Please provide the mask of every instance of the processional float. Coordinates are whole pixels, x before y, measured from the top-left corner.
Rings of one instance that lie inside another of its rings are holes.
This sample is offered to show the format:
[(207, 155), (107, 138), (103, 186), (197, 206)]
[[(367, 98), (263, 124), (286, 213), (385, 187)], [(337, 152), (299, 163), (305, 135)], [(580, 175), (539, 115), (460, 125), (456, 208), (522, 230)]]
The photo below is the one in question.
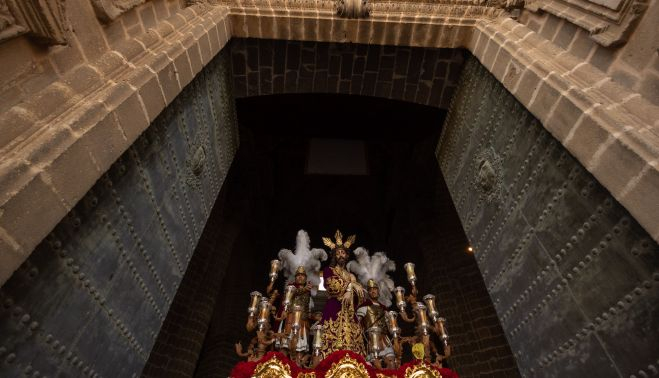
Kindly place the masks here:
[[(359, 377), (386, 378), (457, 377), (456, 373), (444, 366), (451, 353), (445, 318), (441, 317), (435, 296), (428, 293), (420, 301), (414, 263), (405, 263), (404, 268), (410, 290), (395, 285), (387, 273), (395, 270), (395, 263), (381, 251), (370, 255), (366, 249), (360, 247), (351, 252), (350, 248), (355, 241), (354, 235), (344, 239), (340, 231), (336, 231), (334, 238), (323, 238), (324, 245), (330, 248), (330, 262), (326, 250), (310, 247), (310, 238), (304, 230), (299, 230), (295, 250), (282, 249), (270, 265), (268, 284), (264, 294), (255, 290), (250, 295), (246, 328), (253, 336), (245, 350), (240, 342), (236, 344), (236, 353), (247, 360), (236, 365), (231, 374), (231, 378), (264, 377), (317, 378)], [(326, 301), (322, 310), (314, 308), (314, 298), (319, 299), (318, 291), (323, 276)], [(410, 324), (415, 331), (407, 336), (399, 324), (399, 319)], [(280, 291), (275, 285), (282, 271), (286, 281)], [(398, 311), (388, 310), (393, 302)], [(439, 349), (434, 339), (439, 340)], [(349, 262), (352, 254), (355, 259)]]

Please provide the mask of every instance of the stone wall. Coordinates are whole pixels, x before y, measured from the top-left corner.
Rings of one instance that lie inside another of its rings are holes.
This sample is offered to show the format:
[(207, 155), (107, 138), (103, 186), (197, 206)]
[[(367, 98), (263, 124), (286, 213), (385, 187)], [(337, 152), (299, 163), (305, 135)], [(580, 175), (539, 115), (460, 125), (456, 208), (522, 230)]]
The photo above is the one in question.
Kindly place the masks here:
[[(560, 47), (570, 35), (569, 30), (558, 33), (535, 31), (540, 22), (524, 24), (526, 12), (545, 11), (563, 16), (575, 13), (561, 12), (562, 7), (573, 7), (577, 13), (594, 9), (602, 2), (587, 0), (525, 1), (520, 24), (508, 11), (515, 13), (521, 2), (451, 0), (428, 3), (408, 2), (375, 2), (368, 18), (348, 19), (337, 16), (334, 1), (242, 0), (211, 1), (137, 0), (72, 0), (50, 7), (42, 0), (1, 0), (0, 63), (8, 68), (0, 74), (2, 106), (6, 106), (0, 117), (0, 282), (4, 282), (117, 158), (232, 37), (432, 48), (466, 48), (600, 181), (654, 238), (659, 241), (657, 165), (659, 107), (652, 104), (654, 90), (641, 89), (653, 85), (654, 64), (638, 68), (649, 74), (634, 82), (628, 68), (604, 72), (597, 67), (611, 59), (640, 62), (645, 58), (654, 59), (654, 41), (647, 38), (658, 5), (636, 0), (608, 0), (602, 4), (619, 9), (601, 13), (591, 26), (583, 23), (593, 17), (571, 17), (570, 22), (581, 23), (596, 43), (629, 43), (616, 54), (589, 53), (593, 59), (585, 59)], [(72, 160), (90, 162), (85, 168), (70, 164)], [(94, 147), (103, 139), (112, 140), (101, 149)], [(77, 172), (79, 181), (62, 180)], [(403, 95), (409, 99), (413, 90)]]
[[(92, 60), (78, 62), (67, 72), (51, 80), (46, 73), (35, 73), (34, 79), (44, 79), (41, 84), (30, 89), (30, 95), (24, 98), (17, 94), (18, 103), (0, 114), (0, 282), (4, 283), (33, 250), (94, 184), (164, 109), (216, 55), (228, 40), (226, 9), (198, 4), (187, 7), (154, 24), (146, 30), (141, 26), (135, 28), (145, 32), (117, 43)], [(89, 4), (111, 4), (117, 0), (88, 0), (56, 3), (68, 12), (79, 12), (82, 21), (99, 26)], [(66, 34), (72, 49), (77, 36), (90, 39), (99, 37), (94, 31), (73, 23)], [(17, 52), (6, 50), (0, 56), (1, 65), (30, 67), (34, 64), (28, 59), (16, 59)], [(47, 2), (4, 0), (16, 4), (31, 5), (36, 10), (50, 9)], [(25, 34), (3, 42), (10, 45), (16, 41), (29, 41), (32, 49), (40, 46)], [(61, 45), (38, 50), (53, 56)], [(147, 13), (164, 1), (158, 0), (145, 5)], [(121, 26), (122, 21), (115, 19), (111, 24)], [(62, 56), (76, 58), (74, 51)], [(65, 4), (78, 5), (80, 9), (66, 7)], [(98, 48), (90, 42), (83, 48)], [(126, 11), (125, 16), (130, 18), (132, 13)]]
[(290, 93), (336, 93), (371, 96), (417, 103), (446, 109), (454, 91), (464, 59), (464, 49), (428, 49), (403, 46), (387, 46), (356, 44), (343, 44), (306, 41), (283, 41), (246, 38), (248, 39), (232, 39), (231, 46), (233, 65), (235, 94), (237, 98), (249, 96)]
[(459, 87), (453, 100), (437, 152), (440, 165), (466, 233), (473, 246), (480, 270), (522, 374), (526, 376), (644, 376), (657, 370), (656, 353), (659, 345), (655, 336), (659, 330), (659, 247), (619, 203), (510, 94), (503, 86), (474, 59), (469, 59)]
[[(429, 139), (416, 147), (412, 153), (414, 163), (404, 169), (402, 180), (405, 184), (396, 199), (399, 207), (393, 228), (391, 244), (391, 252), (402, 257), (397, 261), (399, 269), (407, 261), (416, 262), (419, 292), (434, 294), (441, 315), (446, 318), (452, 354), (447, 363), (463, 378), (488, 376), (495, 377), (516, 377), (520, 375), (516, 362), (474, 257), (467, 249), (469, 242), (461, 224), (446, 183), (441, 173), (434, 154), (437, 139)], [(400, 272), (398, 284), (406, 282)]]
[(58, 80), (65, 78), (66, 74), (81, 66), (95, 63), (104, 53), (119, 48), (129, 39), (137, 37), (175, 14), (182, 9), (182, 2), (178, 0), (151, 0), (137, 7), (130, 9), (114, 21), (102, 21), (98, 19), (93, 4), (108, 0), (67, 0), (62, 17), (66, 30), (66, 43), (62, 45), (47, 46), (42, 43), (36, 43), (30, 35), (23, 35), (0, 43), (0, 60), (4, 68), (0, 74), (0, 113), (21, 102)]
[[(581, 27), (571, 21), (570, 12), (565, 12), (559, 16), (549, 12), (524, 10), (519, 17), (519, 21), (569, 53), (591, 64), (609, 76), (611, 80), (639, 94), (656, 105), (659, 105), (659, 54), (657, 50), (659, 46), (659, 37), (656, 32), (656, 26), (659, 19), (659, 3), (651, 1), (649, 2), (636, 2), (630, 6), (638, 8), (629, 10), (631, 13), (638, 12), (642, 17), (637, 16), (622, 41), (612, 45), (604, 45), (598, 42), (597, 38), (598, 33), (593, 34), (588, 30)], [(619, 3), (630, 3), (630, 1), (615, 1)]]
[[(176, 312), (168, 313), (179, 288), (237, 149), (237, 129), (230, 80), (228, 53), (224, 52), (208, 64), (205, 68), (99, 180), (77, 205), (0, 289), (0, 376), (20, 376), (29, 374), (80, 376), (137, 376), (145, 364), (166, 316), (177, 316)], [(184, 285), (181, 292), (190, 293), (189, 289)]]

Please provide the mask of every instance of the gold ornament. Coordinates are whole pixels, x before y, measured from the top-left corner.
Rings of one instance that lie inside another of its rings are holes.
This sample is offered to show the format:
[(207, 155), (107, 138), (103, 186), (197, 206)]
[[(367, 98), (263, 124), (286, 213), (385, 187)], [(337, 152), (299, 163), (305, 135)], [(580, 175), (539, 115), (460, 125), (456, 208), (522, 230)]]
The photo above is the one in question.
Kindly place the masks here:
[(354, 311), (345, 311), (341, 309), (336, 320), (326, 320), (323, 325), (323, 342), (322, 351), (323, 357), (327, 357), (332, 352), (340, 350), (351, 350), (361, 355), (365, 355), (365, 349), (361, 326), (357, 323), (352, 321)]
[(439, 374), (436, 370), (429, 366), (424, 363), (419, 364), (413, 367), (408, 367), (405, 372), (405, 378), (441, 378), (441, 374)]
[(359, 363), (356, 359), (351, 358), (349, 354), (346, 354), (342, 359), (332, 365), (330, 369), (327, 371), (326, 378), (368, 378), (369, 376), (368, 372), (363, 364)]
[(290, 367), (279, 360), (275, 356), (273, 358), (257, 365), (254, 371), (253, 376), (255, 378), (292, 378), (291, 373)]
[(424, 349), (424, 345), (421, 343), (417, 343), (412, 346), (412, 352), (415, 358), (421, 360), (424, 358), (425, 351)]
[(297, 378), (316, 378), (315, 372), (310, 372), (306, 373), (299, 373), (297, 376)]
[(343, 240), (343, 235), (338, 229), (335, 234), (335, 241), (328, 237), (324, 237), (322, 238), (324, 245), (328, 247), (332, 250), (339, 249), (348, 249), (355, 241), (357, 235), (350, 235), (344, 243)]

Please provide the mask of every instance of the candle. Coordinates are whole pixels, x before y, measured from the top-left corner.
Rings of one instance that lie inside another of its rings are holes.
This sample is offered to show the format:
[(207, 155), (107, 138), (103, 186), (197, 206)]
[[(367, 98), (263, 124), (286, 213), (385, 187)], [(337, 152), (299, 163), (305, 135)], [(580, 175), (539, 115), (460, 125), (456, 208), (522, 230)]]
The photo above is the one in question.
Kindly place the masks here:
[(417, 331), (421, 334), (428, 335), (428, 330), (429, 326), (428, 319), (426, 311), (426, 306), (421, 303), (417, 302), (417, 307), (415, 310), (417, 314)]
[(394, 293), (396, 300), (396, 306), (402, 309), (405, 307), (405, 289), (399, 286), (394, 289)]
[(301, 327), (302, 323), (302, 316), (303, 308), (299, 305), (295, 305), (293, 308), (293, 312), (291, 328), (293, 332), (294, 335), (297, 335)]
[(282, 304), (284, 308), (284, 311), (288, 311), (288, 307), (289, 307), (292, 301), (295, 291), (296, 291), (296, 287), (292, 285), (288, 285), (285, 290), (284, 297)]
[(373, 326), (367, 330), (369, 343), (368, 342), (369, 352), (373, 354), (375, 358), (378, 358), (378, 353), (381, 352), (381, 340), (382, 334), (381, 336), (382, 330), (377, 326)]
[(274, 282), (278, 276), (278, 273), (280, 269), (281, 265), (280, 261), (276, 259), (275, 259), (271, 261), (270, 268), (270, 272), (269, 276), (270, 278), (270, 282)]
[(323, 345), (322, 342), (322, 327), (320, 324), (316, 324), (310, 329), (313, 333), (314, 337), (313, 338), (313, 352), (315, 356), (319, 355)]
[(412, 263), (407, 263), (403, 266), (406, 272), (408, 280), (412, 286), (414, 286), (417, 279), (417, 278), (414, 271), (415, 265)]
[(399, 337), (401, 330), (398, 325), (397, 320), (397, 318), (398, 314), (394, 311), (388, 311), (385, 315), (385, 316), (390, 334), (395, 338)]
[(251, 293), (250, 294), (251, 297), (249, 306), (247, 310), (250, 317), (254, 316), (257, 310), (258, 305), (261, 300), (262, 296), (261, 292), (255, 291)]
[(441, 317), (437, 319), (437, 323), (439, 327), (440, 334), (440, 338), (441, 338), (445, 346), (448, 346), (448, 339), (449, 337), (447, 333), (445, 325), (446, 319)]
[(259, 331), (265, 330), (268, 324), (270, 312), (270, 304), (267, 298), (262, 298), (260, 304), (259, 302), (258, 318), (257, 322)]
[(434, 324), (439, 316), (438, 310), (437, 312), (436, 305), (435, 296), (431, 294), (429, 294), (423, 297), (423, 299), (428, 309), (428, 313)]

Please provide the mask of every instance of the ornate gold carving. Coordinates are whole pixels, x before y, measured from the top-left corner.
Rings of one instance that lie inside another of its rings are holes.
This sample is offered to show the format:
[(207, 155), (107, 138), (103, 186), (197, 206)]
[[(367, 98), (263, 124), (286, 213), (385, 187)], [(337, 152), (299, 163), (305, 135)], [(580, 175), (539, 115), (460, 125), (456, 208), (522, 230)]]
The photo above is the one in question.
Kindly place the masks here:
[(424, 363), (419, 364), (413, 367), (408, 367), (405, 372), (405, 378), (441, 378), (441, 374), (436, 370), (429, 366)]
[(291, 378), (291, 371), (289, 366), (281, 361), (275, 357), (274, 357), (266, 361), (261, 363), (257, 365), (253, 373), (253, 377), (258, 378)]
[(396, 378), (396, 376), (395, 375), (391, 375), (391, 376), (380, 373), (376, 373), (376, 378)]
[(332, 365), (328, 371), (327, 370), (326, 378), (368, 378), (369, 376), (365, 366), (360, 363), (346, 354), (342, 359)]
[(68, 28), (68, 23), (65, 16), (64, 1), (58, 0), (0, 0), (0, 42), (24, 34), (26, 34), (42, 42), (50, 44), (66, 44), (66, 37), (65, 33)]
[(332, 352), (339, 350), (351, 350), (359, 354), (365, 355), (365, 349), (360, 325), (352, 320), (354, 312), (341, 309), (336, 320), (326, 320), (323, 325), (323, 343), (322, 352), (325, 357)]
[[(355, 241), (357, 235), (350, 235), (344, 243), (343, 238), (343, 234), (337, 229), (334, 236), (335, 241), (328, 237), (323, 237), (322, 239), (324, 244), (328, 247), (333, 250), (337, 248), (337, 247), (346, 249), (350, 247)], [(345, 17), (353, 17), (347, 15)], [(339, 2), (339, 8), (341, 5)]]
[(297, 375), (297, 378), (316, 378), (315, 372), (310, 372), (306, 373), (301, 373)]
[(93, 6), (97, 17), (100, 20), (107, 23), (113, 21), (124, 13), (137, 6), (142, 4), (147, 0), (91, 0)]

